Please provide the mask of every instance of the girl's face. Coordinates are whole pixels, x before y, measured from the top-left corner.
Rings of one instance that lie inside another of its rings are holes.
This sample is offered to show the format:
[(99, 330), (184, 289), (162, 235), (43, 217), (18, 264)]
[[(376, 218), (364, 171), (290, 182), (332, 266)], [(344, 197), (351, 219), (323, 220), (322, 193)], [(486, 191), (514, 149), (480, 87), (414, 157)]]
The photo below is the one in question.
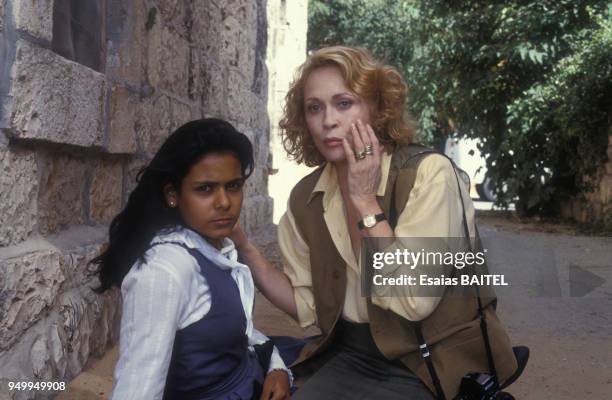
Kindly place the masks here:
[(352, 146), (351, 125), (360, 119), (363, 124), (371, 124), (370, 104), (349, 91), (338, 67), (333, 66), (319, 67), (311, 72), (306, 80), (304, 88), (304, 113), (307, 126), (317, 148), (326, 160), (330, 162), (345, 162), (345, 155), (341, 139), (346, 138)]
[(173, 203), (177, 207), (183, 220), (189, 227), (202, 235), (216, 248), (222, 248), (222, 239), (229, 235), (236, 223), (240, 214), (243, 197), (243, 190), (244, 180), (241, 169), (241, 163), (232, 152), (208, 153), (194, 164), (189, 172), (183, 179), (179, 194), (170, 187), (166, 188), (166, 199), (171, 208)]

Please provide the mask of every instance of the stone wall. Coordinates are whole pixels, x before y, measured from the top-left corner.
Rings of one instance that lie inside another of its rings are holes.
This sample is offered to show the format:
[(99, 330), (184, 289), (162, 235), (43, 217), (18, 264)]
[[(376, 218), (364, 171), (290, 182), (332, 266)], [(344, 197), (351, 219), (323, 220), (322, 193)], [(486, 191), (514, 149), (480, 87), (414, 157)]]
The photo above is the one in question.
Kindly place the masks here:
[[(267, 41), (266, 0), (105, 0), (105, 55), (101, 73), (62, 57), (51, 50), (53, 30), (53, 0), (0, 0), (0, 379), (70, 379), (80, 372), (89, 357), (100, 355), (117, 339), (119, 316), (119, 296), (116, 290), (99, 296), (89, 289), (97, 283), (87, 263), (101, 248), (109, 221), (121, 208), (134, 183), (135, 174), (172, 130), (190, 119), (212, 116), (228, 119), (254, 142), (257, 169), (247, 183), (242, 223), (249, 233), (271, 222), (272, 204), (267, 192), (269, 148), (269, 122), (266, 114), (267, 96), (267, 75), (265, 61)], [(0, 382), (0, 398), (7, 395), (5, 382)], [(14, 398), (35, 398), (33, 393), (21, 393)]]
[(593, 179), (595, 182), (593, 191), (566, 201), (562, 203), (561, 212), (562, 216), (582, 223), (599, 224), (612, 227), (612, 130), (608, 140), (607, 154), (608, 160), (600, 169), (600, 170)]

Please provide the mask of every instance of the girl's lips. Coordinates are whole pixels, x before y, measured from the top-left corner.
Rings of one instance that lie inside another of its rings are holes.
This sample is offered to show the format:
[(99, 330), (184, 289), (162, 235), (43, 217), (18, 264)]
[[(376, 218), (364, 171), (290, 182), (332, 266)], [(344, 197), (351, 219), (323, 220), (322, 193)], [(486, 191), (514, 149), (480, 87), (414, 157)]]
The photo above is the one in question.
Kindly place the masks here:
[(210, 222), (216, 225), (226, 225), (230, 224), (234, 222), (234, 219), (228, 218), (224, 219), (221, 219), (213, 220)]

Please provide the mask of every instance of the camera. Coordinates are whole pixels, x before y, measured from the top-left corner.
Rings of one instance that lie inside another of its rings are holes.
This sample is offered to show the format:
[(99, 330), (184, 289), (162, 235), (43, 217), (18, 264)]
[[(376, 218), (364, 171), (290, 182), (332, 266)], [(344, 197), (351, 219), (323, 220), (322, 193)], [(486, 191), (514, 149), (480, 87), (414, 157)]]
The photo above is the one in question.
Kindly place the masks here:
[(453, 400), (516, 400), (510, 393), (500, 391), (496, 381), (493, 376), (485, 373), (469, 373), (462, 378), (458, 395)]

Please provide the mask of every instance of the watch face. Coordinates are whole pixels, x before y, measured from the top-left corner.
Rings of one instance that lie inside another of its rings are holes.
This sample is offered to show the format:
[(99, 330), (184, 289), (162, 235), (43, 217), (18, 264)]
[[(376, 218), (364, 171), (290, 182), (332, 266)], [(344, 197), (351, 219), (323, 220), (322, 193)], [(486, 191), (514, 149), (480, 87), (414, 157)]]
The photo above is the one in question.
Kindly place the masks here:
[(377, 222), (375, 216), (373, 215), (368, 215), (364, 217), (363, 221), (363, 225), (368, 228), (369, 228), (373, 227), (376, 223)]

